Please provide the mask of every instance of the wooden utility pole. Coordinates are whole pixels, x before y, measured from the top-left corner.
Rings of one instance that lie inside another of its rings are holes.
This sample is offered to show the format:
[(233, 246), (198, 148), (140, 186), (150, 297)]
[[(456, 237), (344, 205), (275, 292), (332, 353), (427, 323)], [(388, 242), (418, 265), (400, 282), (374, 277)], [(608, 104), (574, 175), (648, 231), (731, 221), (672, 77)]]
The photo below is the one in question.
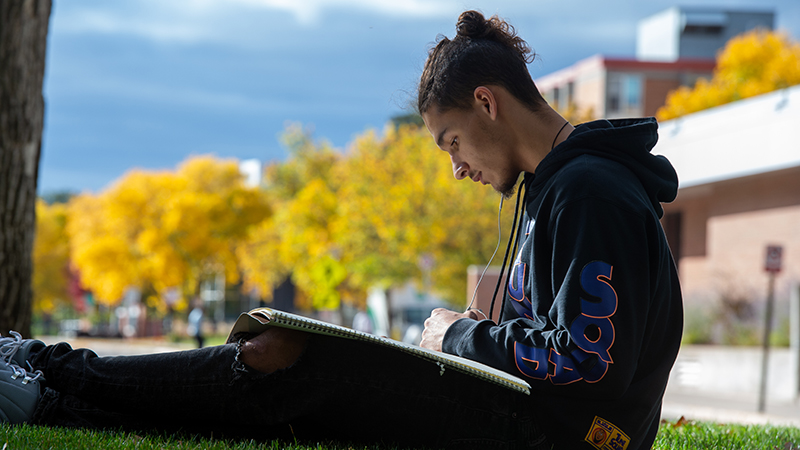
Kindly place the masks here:
[(7, 335), (8, 330), (15, 330), (30, 337), (32, 290), (32, 251), (35, 232), (35, 205), (44, 116), (44, 101), (42, 93), (49, 19), (52, 5), (51, 0), (1, 0), (0, 5), (0, 333)]

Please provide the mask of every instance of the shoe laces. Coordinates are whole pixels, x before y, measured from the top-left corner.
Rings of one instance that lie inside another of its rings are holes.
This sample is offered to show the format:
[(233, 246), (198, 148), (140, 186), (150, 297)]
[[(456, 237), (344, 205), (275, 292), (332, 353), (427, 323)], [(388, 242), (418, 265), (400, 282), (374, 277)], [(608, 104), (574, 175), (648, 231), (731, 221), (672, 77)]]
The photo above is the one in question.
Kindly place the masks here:
[(14, 337), (0, 337), (0, 358), (4, 363), (9, 363), (21, 347), (23, 342), (21, 334), (15, 331), (10, 331), (10, 334)]
[(24, 361), (28, 365), (28, 370), (11, 361), (21, 347), (23, 342), (22, 335), (15, 331), (9, 331), (13, 337), (4, 337), (0, 338), (0, 359), (7, 366), (11, 368), (13, 372), (11, 378), (15, 380), (21, 376), (23, 377), (22, 384), (26, 384), (30, 382), (35, 381), (41, 377), (43, 377), (43, 373), (39, 370), (34, 370), (28, 361)]
[(33, 373), (29, 374), (27, 370), (23, 368), (16, 364), (10, 363), (5, 364), (10, 367), (14, 373), (10, 377), (15, 380), (19, 378), (20, 376), (23, 377), (22, 384), (27, 384), (30, 382), (35, 381), (41, 377), (43, 377), (43, 373), (39, 370), (33, 371), (29, 363), (27, 363)]

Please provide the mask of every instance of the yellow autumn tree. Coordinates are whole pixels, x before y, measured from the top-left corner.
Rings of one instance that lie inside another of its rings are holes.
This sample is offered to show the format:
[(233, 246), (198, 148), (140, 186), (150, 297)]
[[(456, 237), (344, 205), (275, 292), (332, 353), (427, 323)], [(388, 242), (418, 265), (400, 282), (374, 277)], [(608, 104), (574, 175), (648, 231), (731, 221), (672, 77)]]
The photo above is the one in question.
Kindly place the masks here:
[(223, 272), (230, 283), (239, 281), (239, 264), (235, 251), (237, 243), (248, 235), (249, 229), (264, 220), (270, 211), (266, 198), (260, 190), (245, 187), (236, 161), (203, 156), (189, 159), (174, 172), (131, 171), (109, 189), (97, 195), (82, 194), (70, 203), (68, 230), (74, 263), (80, 272), (82, 285), (94, 292), (100, 302), (115, 304), (129, 287), (140, 288), (149, 298), (150, 306), (164, 308), (163, 299), (168, 289), (178, 288), (186, 297), (196, 294), (203, 279)]
[(49, 205), (39, 198), (36, 204), (36, 232), (32, 257), (33, 261), (33, 308), (35, 312), (46, 313), (52, 313), (57, 304), (69, 302), (68, 285), (69, 245), (66, 232), (67, 214), (67, 206), (62, 203), (56, 203)]
[[(252, 229), (250, 237), (239, 249), (246, 283), (267, 297), (275, 285), (290, 274), (301, 295), (301, 308), (336, 309), (342, 301), (359, 304), (365, 300), (367, 290), (373, 286), (392, 287), (416, 280), (421, 283), (428, 274), (433, 290), (452, 302), (462, 302), (465, 296), (466, 270), (470, 264), (485, 264), (497, 241), (497, 210), (499, 195), (486, 186), (454, 180), (449, 160), (435, 145), (426, 129), (417, 125), (405, 125), (398, 127), (388, 127), (382, 135), (374, 131), (365, 131), (342, 155), (323, 142), (315, 142), (308, 131), (294, 125), (283, 137), (291, 155), (285, 162), (272, 164), (266, 171), (266, 191), (275, 208), (273, 216)], [(430, 273), (424, 274), (422, 260), (431, 261)], [(503, 220), (507, 230), (509, 214)]]
[(284, 134), (282, 140), (290, 155), (285, 162), (271, 164), (266, 170), (265, 191), (274, 206), (274, 215), (253, 229), (247, 241), (240, 245), (238, 253), (242, 263), (247, 288), (257, 288), (263, 298), (269, 299), (273, 287), (290, 275), (301, 294), (298, 303), (301, 308), (334, 309), (339, 307), (345, 270), (340, 264), (338, 251), (332, 239), (331, 226), (338, 211), (337, 187), (331, 173), (342, 157), (326, 142), (313, 141), (310, 130), (297, 125), (291, 125)]
[(793, 40), (785, 33), (759, 29), (742, 34), (731, 39), (717, 57), (717, 65), (711, 80), (700, 79), (693, 88), (685, 87), (679, 88), (668, 95), (665, 105), (657, 111), (658, 120), (668, 120), (706, 109), (800, 84), (800, 43)]
[(489, 187), (454, 179), (449, 158), (436, 147), (429, 133), (424, 127), (404, 125), (397, 128), (389, 126), (382, 137), (373, 131), (366, 132), (356, 140), (343, 163), (336, 168), (341, 184), (338, 194), (339, 213), (335, 231), (343, 262), (348, 269), (351, 284), (364, 290), (376, 285), (393, 286), (412, 280), (420, 282), (425, 278), (423, 259), (432, 262), (429, 275), (432, 289), (450, 301), (461, 302), (465, 298), (466, 270), (470, 264), (485, 264), (497, 241), (497, 210), (500, 197)]
[(596, 120), (597, 118), (593, 108), (591, 107), (580, 109), (575, 103), (571, 102), (564, 108), (557, 108), (557, 112), (569, 122), (574, 125)]

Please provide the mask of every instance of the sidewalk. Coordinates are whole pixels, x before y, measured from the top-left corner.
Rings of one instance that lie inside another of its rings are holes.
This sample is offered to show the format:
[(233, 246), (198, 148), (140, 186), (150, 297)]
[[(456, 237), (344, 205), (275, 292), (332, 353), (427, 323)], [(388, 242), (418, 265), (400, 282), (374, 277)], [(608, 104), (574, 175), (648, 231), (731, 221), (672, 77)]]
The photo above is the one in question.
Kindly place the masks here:
[(61, 342), (67, 342), (74, 348), (87, 348), (91, 349), (101, 356), (135, 355), (153, 353), (160, 353), (181, 350), (188, 350), (196, 347), (191, 343), (177, 343), (171, 342), (165, 339), (146, 339), (88, 338), (81, 337), (71, 338), (67, 338), (60, 336), (46, 336), (37, 338), (49, 345)]
[(766, 413), (758, 413), (757, 408), (757, 398), (744, 395), (732, 395), (724, 397), (694, 392), (687, 392), (668, 388), (663, 401), (662, 418), (672, 421), (676, 421), (682, 416), (689, 420), (693, 420), (720, 423), (763, 424), (800, 427), (800, 402), (778, 401), (766, 401)]
[(758, 347), (710, 346), (682, 346), (671, 374), (665, 396), (662, 416), (670, 420), (675, 420), (683, 416), (690, 420), (699, 420), (723, 423), (772, 424), (800, 427), (800, 404), (797, 400), (796, 376), (792, 368), (798, 363), (790, 348), (772, 348), (769, 354), (767, 378), (767, 396), (764, 413), (758, 413), (758, 400), (762, 374), (763, 350)]

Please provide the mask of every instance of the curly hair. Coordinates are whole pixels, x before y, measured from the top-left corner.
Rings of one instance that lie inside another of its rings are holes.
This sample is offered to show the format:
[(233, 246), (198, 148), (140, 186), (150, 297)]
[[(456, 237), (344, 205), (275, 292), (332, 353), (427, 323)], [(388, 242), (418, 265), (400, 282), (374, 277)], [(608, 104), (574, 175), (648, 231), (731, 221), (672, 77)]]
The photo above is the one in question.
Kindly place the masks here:
[(480, 85), (501, 85), (531, 110), (537, 111), (545, 102), (531, 78), (526, 65), (534, 60), (535, 56), (526, 42), (517, 35), (513, 26), (496, 16), (486, 19), (479, 11), (464, 11), (459, 17), (456, 26), (457, 34), (452, 40), (442, 36), (430, 51), (419, 83), (417, 105), (418, 113), (425, 113), (433, 104), (442, 110), (457, 108), (464, 109), (470, 107), (473, 90)]

